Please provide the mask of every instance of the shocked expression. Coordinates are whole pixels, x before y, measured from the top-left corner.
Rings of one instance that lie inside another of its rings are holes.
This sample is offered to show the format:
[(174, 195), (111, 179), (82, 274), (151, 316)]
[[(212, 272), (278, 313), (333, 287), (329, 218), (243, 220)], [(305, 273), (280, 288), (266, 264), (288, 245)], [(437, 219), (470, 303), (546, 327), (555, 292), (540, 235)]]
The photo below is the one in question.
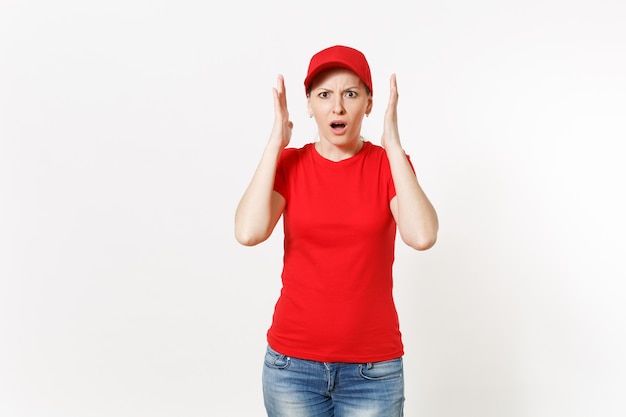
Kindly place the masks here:
[(307, 100), (308, 111), (314, 117), (318, 127), (320, 136), (334, 143), (348, 142), (359, 139), (363, 117), (371, 111), (372, 105), (372, 97), (362, 80), (350, 70), (339, 68), (325, 71), (319, 74), (313, 81)]

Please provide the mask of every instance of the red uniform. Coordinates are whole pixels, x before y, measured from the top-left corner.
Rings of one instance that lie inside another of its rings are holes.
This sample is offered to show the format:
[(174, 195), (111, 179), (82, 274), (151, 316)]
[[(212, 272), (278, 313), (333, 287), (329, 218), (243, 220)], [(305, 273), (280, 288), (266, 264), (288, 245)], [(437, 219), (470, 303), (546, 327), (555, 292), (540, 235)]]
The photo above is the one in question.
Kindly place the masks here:
[(284, 261), (281, 293), (275, 307), (272, 324), (267, 334), (269, 346), (287, 356), (324, 362), (376, 362), (396, 358), (404, 355), (397, 313), (392, 294), (393, 283), (392, 270), (396, 232), (396, 225), (388, 204), (396, 194), (386, 154), (384, 148), (365, 141), (360, 151), (352, 157), (338, 162), (327, 160), (318, 153), (312, 143), (298, 149), (288, 148), (283, 151), (277, 167), (274, 189), (286, 199), (286, 206), (283, 214), (284, 234)]

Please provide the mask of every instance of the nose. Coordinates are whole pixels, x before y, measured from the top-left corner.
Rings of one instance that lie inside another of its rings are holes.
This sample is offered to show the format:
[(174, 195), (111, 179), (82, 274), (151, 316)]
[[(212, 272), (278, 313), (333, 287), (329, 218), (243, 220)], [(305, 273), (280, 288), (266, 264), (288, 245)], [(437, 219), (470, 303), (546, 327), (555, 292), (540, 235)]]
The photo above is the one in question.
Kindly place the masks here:
[(345, 109), (343, 105), (343, 97), (341, 96), (337, 96), (334, 102), (334, 110), (333, 110), (335, 114), (343, 114), (345, 111)]

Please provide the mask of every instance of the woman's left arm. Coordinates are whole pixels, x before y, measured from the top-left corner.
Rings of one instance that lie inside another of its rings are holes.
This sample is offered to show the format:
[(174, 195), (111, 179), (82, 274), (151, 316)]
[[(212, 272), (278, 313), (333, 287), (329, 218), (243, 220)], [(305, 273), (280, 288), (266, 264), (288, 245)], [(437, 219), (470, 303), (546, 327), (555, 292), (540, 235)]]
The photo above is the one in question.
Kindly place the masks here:
[(391, 172), (397, 195), (390, 201), (390, 208), (397, 224), (401, 238), (409, 246), (417, 250), (425, 250), (431, 248), (437, 240), (438, 226), (438, 216), (432, 204), (419, 183), (417, 178), (400, 143), (397, 119), (397, 109), (398, 95), (396, 75), (392, 74), (390, 81), (390, 94), (388, 106), (385, 113), (382, 145), (385, 149), (390, 164)]

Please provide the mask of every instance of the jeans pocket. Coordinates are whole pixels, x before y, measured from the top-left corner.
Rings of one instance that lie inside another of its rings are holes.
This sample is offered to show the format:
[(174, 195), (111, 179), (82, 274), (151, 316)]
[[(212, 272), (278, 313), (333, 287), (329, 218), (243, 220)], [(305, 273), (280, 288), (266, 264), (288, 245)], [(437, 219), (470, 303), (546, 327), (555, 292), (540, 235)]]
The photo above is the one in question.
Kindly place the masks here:
[(267, 367), (275, 369), (287, 369), (291, 362), (291, 358), (285, 355), (279, 353), (275, 351), (270, 347), (268, 345), (266, 352), (264, 362)]
[(398, 358), (392, 360), (370, 363), (359, 365), (359, 373), (362, 378), (369, 380), (386, 380), (398, 378), (403, 378), (403, 362), (402, 358)]

